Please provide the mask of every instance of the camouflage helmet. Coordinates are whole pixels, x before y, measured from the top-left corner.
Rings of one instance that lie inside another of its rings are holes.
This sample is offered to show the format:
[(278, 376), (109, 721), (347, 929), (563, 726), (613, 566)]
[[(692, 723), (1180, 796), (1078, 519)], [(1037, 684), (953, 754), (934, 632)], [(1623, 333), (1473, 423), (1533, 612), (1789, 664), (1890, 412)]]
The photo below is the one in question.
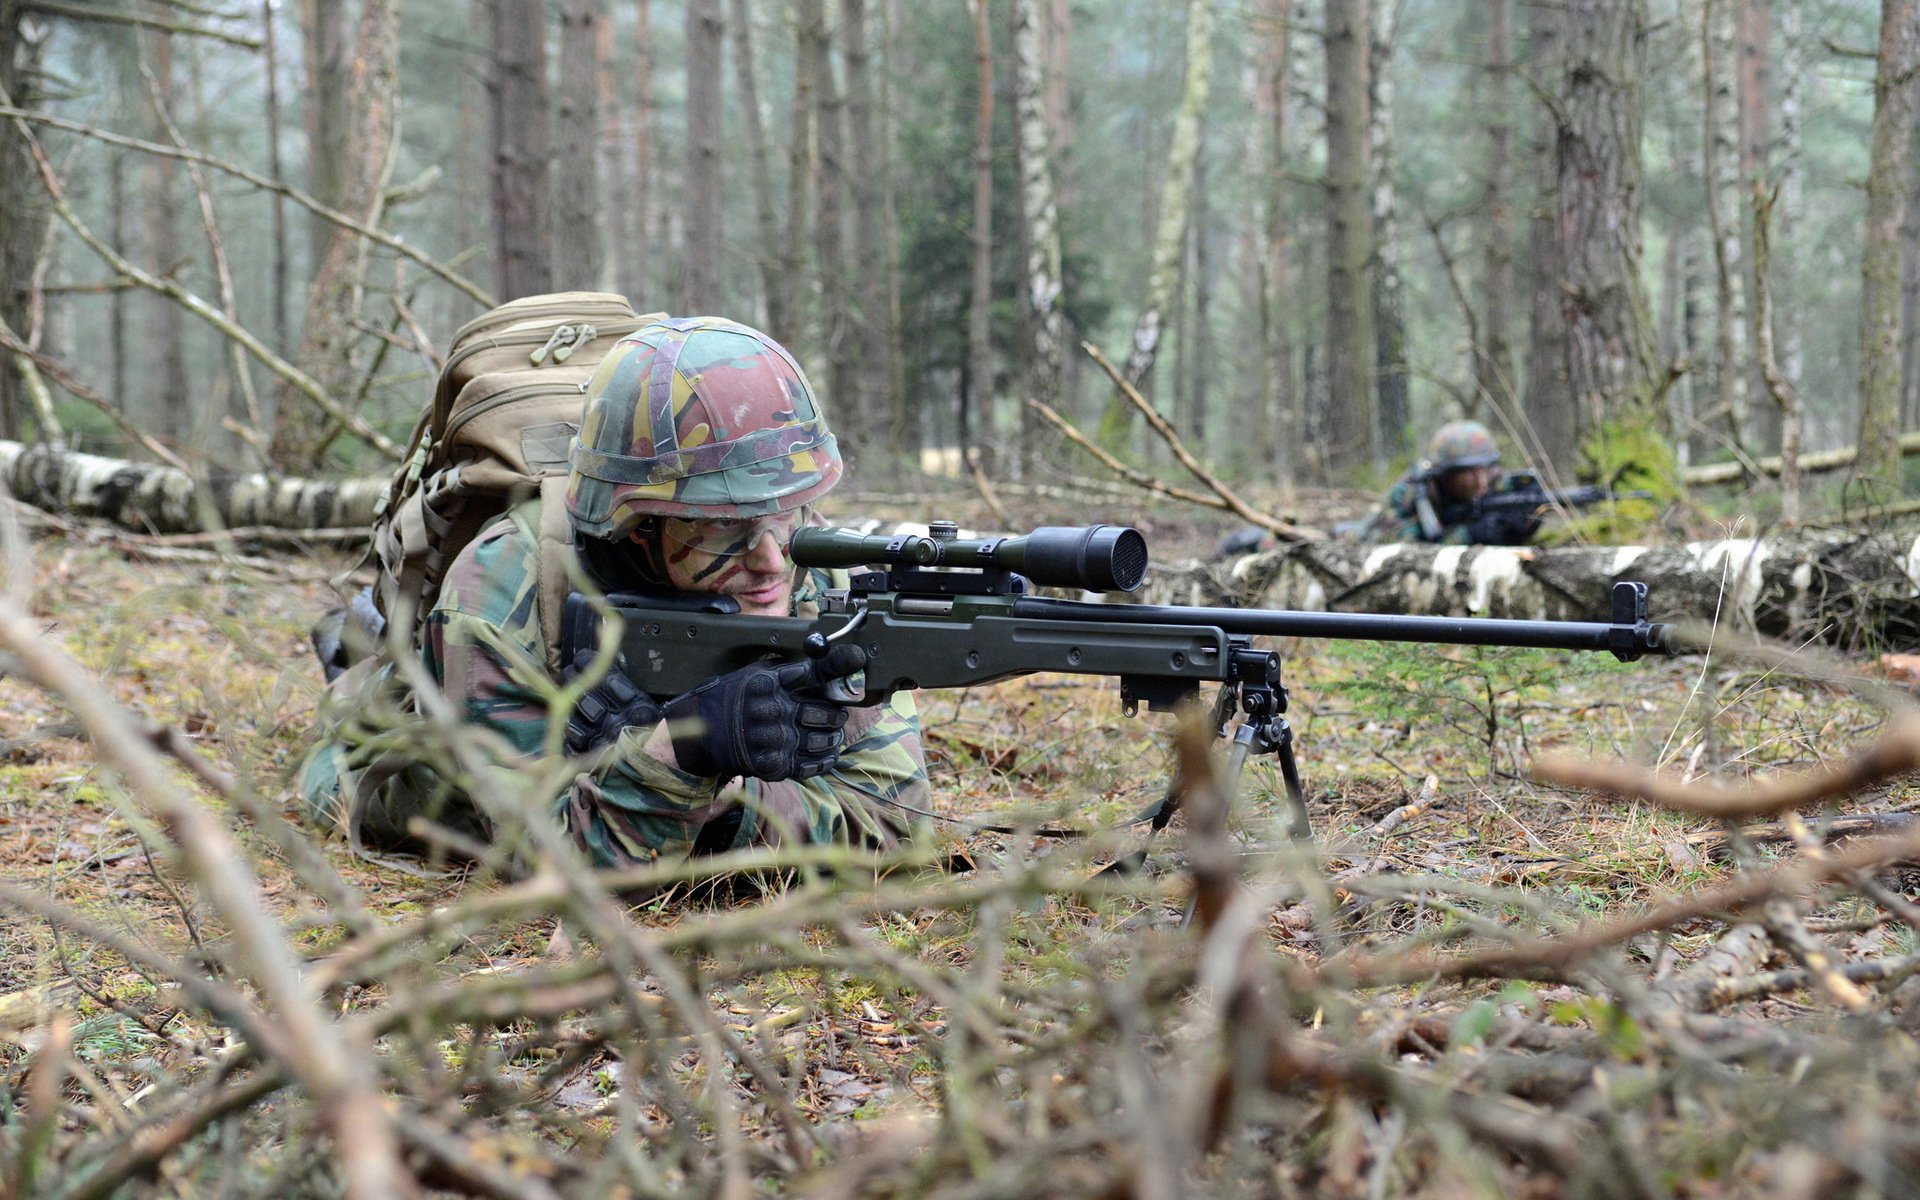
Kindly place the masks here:
[(578, 534), (599, 538), (619, 537), (651, 514), (692, 518), (757, 516), (796, 508), (824, 494), (839, 481), (843, 467), (837, 444), (804, 373), (788, 351), (762, 332), (722, 318), (696, 317), (652, 322), (619, 341), (588, 382), (581, 426), (572, 449), (565, 507)]
[(1499, 462), (1501, 455), (1492, 435), (1484, 424), (1470, 420), (1455, 420), (1445, 424), (1436, 431), (1431, 441), (1428, 459), (1431, 471), (1437, 474), (1460, 469), (1490, 466)]

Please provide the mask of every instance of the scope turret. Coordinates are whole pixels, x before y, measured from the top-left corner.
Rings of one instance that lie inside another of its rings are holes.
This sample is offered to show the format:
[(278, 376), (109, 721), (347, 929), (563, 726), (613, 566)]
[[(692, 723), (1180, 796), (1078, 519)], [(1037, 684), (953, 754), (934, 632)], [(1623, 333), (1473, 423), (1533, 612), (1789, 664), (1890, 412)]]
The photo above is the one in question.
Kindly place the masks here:
[(789, 549), (797, 565), (826, 568), (880, 566), (968, 568), (1016, 572), (1038, 585), (1095, 591), (1134, 591), (1144, 581), (1149, 554), (1144, 537), (1132, 527), (1099, 524), (1082, 527), (1042, 527), (1020, 536), (961, 539), (951, 522), (933, 522), (929, 534), (863, 534), (840, 528), (798, 530)]

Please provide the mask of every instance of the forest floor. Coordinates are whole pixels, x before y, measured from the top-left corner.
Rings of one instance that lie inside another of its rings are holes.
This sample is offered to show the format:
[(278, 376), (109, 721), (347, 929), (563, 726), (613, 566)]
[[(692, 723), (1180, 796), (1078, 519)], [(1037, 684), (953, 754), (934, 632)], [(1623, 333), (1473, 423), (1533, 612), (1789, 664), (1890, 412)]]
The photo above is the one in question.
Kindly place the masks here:
[[(1888, 718), (1873, 678), (1805, 680), (1682, 659), (1619, 664), (1602, 655), (1304, 643), (1284, 646), (1294, 728), (1320, 855), (1307, 883), (1286, 847), (1284, 793), (1270, 761), (1249, 765), (1228, 843), (1261, 904), (1258, 926), (1278, 972), (1256, 991), (1332, 1041), (1310, 1070), (1283, 1039), (1263, 1050), (1295, 1073), (1210, 1125), (1192, 1089), (1254, 1069), (1223, 1049), (1226, 1076), (1198, 1075), (1195, 1023), (1225, 978), (1179, 926), (1207, 847), (1175, 826), (1151, 841), (1148, 870), (1109, 890), (1062, 884), (1148, 841), (1128, 820), (1160, 799), (1174, 765), (1172, 718), (1123, 716), (1113, 681), (1048, 675), (920, 699), (941, 845), (998, 882), (961, 901), (949, 881), (912, 883), (899, 910), (824, 914), (787, 894), (766, 900), (662, 897), (627, 912), (637, 927), (681, 937), (673, 955), (722, 1026), (684, 1014), (683, 1055), (643, 1065), (624, 1030), (515, 1010), (414, 1032), (426, 1080), (385, 1085), (457, 1138), (458, 1153), (402, 1130), (419, 1177), (456, 1193), (586, 1195), (615, 1178), (638, 1194), (739, 1192), (741, 1177), (784, 1176), (821, 1194), (929, 1194), (971, 1175), (984, 1193), (1096, 1195), (1121, 1171), (1135, 1194), (1158, 1195), (1137, 1109), (1184, 1104), (1198, 1123), (1181, 1172), (1243, 1194), (1819, 1194), (1830, 1184), (1912, 1195), (1911, 1076), (1882, 1080), (1869, 1104), (1840, 1084), (1819, 1104), (1829, 1058), (1870, 1033), (1883, 1069), (1914, 1069), (1892, 986), (1913, 972), (1914, 934), (1893, 899), (1869, 905), (1858, 888), (1797, 893), (1774, 938), (1715, 978), (1804, 973), (1694, 1010), (1785, 1033), (1799, 1067), (1778, 1067), (1779, 1046), (1670, 1022), (1642, 1001), (1726, 945), (1736, 906), (1703, 905), (1615, 942), (1606, 961), (1426, 980), (1393, 964), (1451, 943), (1480, 947), (1492, 923), (1554, 936), (1647, 914), (1735, 878), (1723, 823), (1532, 779), (1529, 765), (1549, 751), (1735, 781), (1832, 763), (1867, 749)], [(0, 675), (0, 876), (60, 909), (0, 914), (0, 1104), (13, 1110), (51, 1036), (70, 1049), (60, 1113), (29, 1155), (31, 1112), (0, 1119), (0, 1181), (88, 1180), (155, 1110), (202, 1121), (165, 1156), (123, 1176), (186, 1193), (217, 1174), (243, 1195), (329, 1190), (297, 1105), (260, 1107), (228, 1127), (181, 1098), (218, 1083), (234, 1039), (179, 983), (111, 948), (114, 933), (217, 976), (241, 976), (222, 922), (56, 697)], [(113, 701), (152, 725), (177, 731), (237, 785), (209, 802), (232, 830), (292, 948), (318, 963), (516, 886), (495, 872), (416, 860), (355, 858), (341, 842), (305, 839), (290, 776), (309, 742), (321, 683), (305, 634), (340, 563), (322, 556), (228, 557), (112, 535), (43, 532), (30, 543), (29, 611)], [(558, 988), (596, 935), (589, 919), (532, 907), (418, 935), (394, 975), (335, 980), (325, 1003), (339, 1018), (403, 1007), (437, 981), (528, 976)], [(1162, 559), (1204, 553), (1235, 521), (1140, 505), (1124, 506)], [(607, 1140), (634, 1129), (659, 1146), (691, 1111), (718, 1167), (686, 1151), (623, 1167)], [(1920, 785), (1875, 781), (1837, 806), (1885, 832), (1920, 807)], [(1863, 1005), (1821, 990), (1792, 925), (1840, 965), (1868, 963)], [(1791, 830), (1764, 827), (1749, 850), (1756, 872), (1792, 857)], [(868, 496), (828, 514), (907, 517), (916, 497)], [(1085, 841), (979, 830), (978, 817), (1026, 829), (1063, 823), (1094, 831)], [(725, 1089), (702, 1067), (730, 1032), (738, 1071)], [(793, 936), (729, 930), (795, 905)], [(1477, 1104), (1491, 1096), (1540, 1114), (1538, 1132)], [(1757, 1081), (1792, 1077), (1811, 1089), (1800, 1110)], [(675, 1004), (670, 970), (653, 962), (641, 990)], [(1545, 1077), (1499, 1083), (1495, 1050)], [(940, 515), (985, 525), (974, 500), (956, 493)], [(1082, 523), (1099, 514), (1065, 504), (1022, 514)], [(1640, 1155), (1644, 1166), (1612, 1177), (1591, 1156)], [(603, 1147), (604, 1169), (567, 1161), (580, 1146)], [(856, 895), (842, 871), (807, 888)], [(484, 1041), (489, 1081), (470, 1079)], [(1880, 884), (1910, 895), (1897, 870)]]

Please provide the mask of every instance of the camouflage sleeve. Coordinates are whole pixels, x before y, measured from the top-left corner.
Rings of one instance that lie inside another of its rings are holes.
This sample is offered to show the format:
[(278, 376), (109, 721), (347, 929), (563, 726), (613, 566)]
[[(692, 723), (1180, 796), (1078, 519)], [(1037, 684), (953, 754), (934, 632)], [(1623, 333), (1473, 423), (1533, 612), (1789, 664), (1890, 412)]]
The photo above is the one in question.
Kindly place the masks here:
[(1394, 484), (1379, 508), (1368, 520), (1359, 535), (1359, 540), (1371, 544), (1384, 544), (1422, 541), (1422, 532), (1419, 520), (1413, 506), (1411, 484), (1404, 478)]

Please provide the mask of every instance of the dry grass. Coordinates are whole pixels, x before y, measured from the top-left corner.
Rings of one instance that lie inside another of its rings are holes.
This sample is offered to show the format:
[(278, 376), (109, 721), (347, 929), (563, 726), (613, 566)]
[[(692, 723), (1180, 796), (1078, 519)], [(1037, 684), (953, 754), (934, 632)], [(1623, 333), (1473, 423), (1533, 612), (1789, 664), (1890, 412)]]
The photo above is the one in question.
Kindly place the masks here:
[[(1920, 1189), (1913, 1118), (1920, 1074), (1901, 982), (1915, 967), (1904, 864), (1920, 846), (1779, 841), (1716, 851), (1714, 823), (1529, 780), (1526, 765), (1552, 749), (1734, 778), (1841, 758), (1871, 741), (1883, 716), (1857, 689), (1690, 662), (1574, 671), (1558, 656), (1290, 647), (1289, 673), (1319, 852), (1288, 846), (1272, 767), (1251, 767), (1231, 826), (1192, 757), (1187, 814), (1155, 842), (1149, 871), (1114, 882), (1092, 872), (1144, 836), (1117, 825), (1158, 798), (1174, 759), (1173, 721), (1123, 718), (1111, 684), (1052, 676), (922, 700), (942, 811), (1093, 829), (1077, 841), (943, 825), (925, 859), (876, 866), (827, 853), (773, 863), (805, 881), (759, 901), (694, 895), (623, 907), (547, 847), (518, 882), (498, 867), (358, 860), (298, 828), (286, 774), (303, 748), (318, 686), (304, 628), (324, 599), (323, 570), (147, 559), (116, 544), (51, 537), (32, 546), (31, 614), (125, 712), (179, 734), (236, 783), (229, 795), (175, 767), (170, 783), (216, 816), (302, 976), (283, 994), (167, 818), (110, 770), (63, 703), (14, 672), (0, 683), (0, 1188), (40, 1195), (379, 1195), (381, 1144), (346, 1140), (339, 1097), (375, 1089), (371, 1117), (401, 1191), (506, 1196), (822, 1194), (826, 1195), (1891, 1195)], [(297, 1007), (366, 1069), (336, 1079), (271, 1034)], [(1890, 779), (1844, 802), (1847, 813), (1904, 813), (1912, 786)], [(980, 866), (955, 876), (926, 864), (962, 845)]]

